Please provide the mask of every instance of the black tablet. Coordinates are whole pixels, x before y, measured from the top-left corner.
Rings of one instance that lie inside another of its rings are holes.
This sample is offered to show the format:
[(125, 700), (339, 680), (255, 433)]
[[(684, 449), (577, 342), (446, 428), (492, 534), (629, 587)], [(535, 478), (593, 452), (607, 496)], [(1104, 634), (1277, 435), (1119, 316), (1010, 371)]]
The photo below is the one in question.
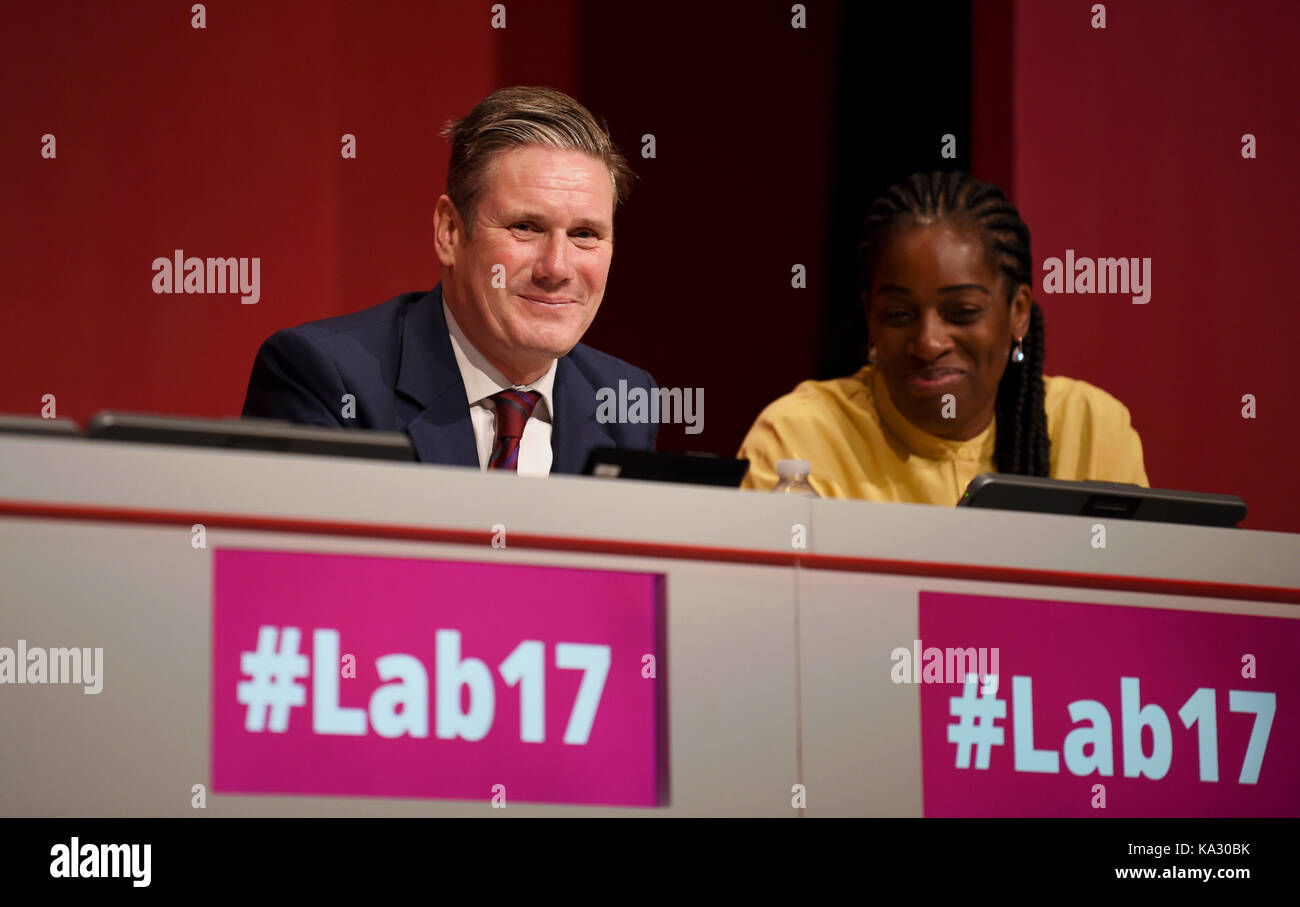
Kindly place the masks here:
[(79, 425), (73, 420), (57, 418), (53, 419), (31, 416), (8, 415), (0, 414), (0, 433), (37, 435), (45, 437), (83, 438)]
[(303, 454), (315, 454), (413, 462), (415, 453), (410, 438), (402, 432), (385, 432), (309, 426), (271, 419), (203, 419), (101, 411), (90, 420), (86, 433), (91, 439)]
[(971, 481), (957, 506), (975, 507), (1032, 512), (1234, 528), (1246, 516), (1247, 506), (1241, 498), (1230, 495), (1147, 488), (1132, 484), (1091, 481), (1071, 481), (1002, 473), (983, 473)]
[(748, 471), (749, 461), (745, 459), (725, 458), (713, 454), (695, 453), (665, 453), (629, 449), (597, 448), (591, 452), (584, 469), (584, 475), (637, 480), (661, 481), (737, 488)]

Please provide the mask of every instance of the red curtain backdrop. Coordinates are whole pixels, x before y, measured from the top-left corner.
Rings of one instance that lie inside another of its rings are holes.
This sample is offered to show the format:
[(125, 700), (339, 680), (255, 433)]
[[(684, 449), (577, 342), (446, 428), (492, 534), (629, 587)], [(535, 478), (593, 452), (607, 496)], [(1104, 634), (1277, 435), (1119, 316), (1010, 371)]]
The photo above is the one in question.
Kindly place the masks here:
[[(812, 12), (808, 29), (792, 30), (789, 4), (730, 0), (684, 11), (671, 5), (528, 0), (506, 3), (505, 29), (492, 28), (493, 5), (480, 2), (332, 2), (281, 0), (274, 4), (208, 4), (206, 29), (192, 29), (189, 5), (140, 0), (89, 11), (68, 1), (5, 7), (0, 45), (7, 121), (1, 151), (6, 174), (0, 199), (7, 291), (0, 411), (36, 414), (46, 393), (56, 394), (58, 415), (83, 421), (102, 408), (213, 416), (238, 415), (256, 346), (276, 329), (367, 307), (403, 291), (429, 288), (439, 279), (430, 226), (434, 203), (444, 185), (448, 149), (438, 130), (498, 86), (541, 83), (572, 93), (607, 121), (641, 178), (618, 218), (616, 253), (606, 300), (586, 341), (652, 371), (663, 386), (706, 389), (703, 433), (687, 435), (683, 424), (661, 427), (661, 448), (733, 454), (760, 408), (811, 374), (816, 362), (824, 268), (836, 7)], [(154, 295), (151, 262), (178, 249), (190, 257), (261, 257), (261, 301), (241, 306), (238, 296)], [(58, 158), (40, 158), (40, 136), (56, 135)], [(344, 133), (356, 136), (356, 160), (339, 155)], [(807, 268), (807, 289), (790, 287), (794, 264)], [(640, 156), (645, 134), (656, 137), (655, 159)]]
[[(444, 184), (449, 147), (438, 130), (501, 84), (527, 78), (575, 91), (572, 5), (511, 3), (505, 31), (491, 28), (490, 3), (408, 3), (282, 2), (207, 4), (206, 29), (191, 28), (190, 3), (7, 4), (0, 25), (6, 121), (3, 140), (2, 222), (6, 288), (0, 411), (37, 414), (43, 394), (56, 394), (58, 415), (83, 420), (102, 408), (217, 416), (238, 415), (257, 345), (276, 329), (363, 308), (405, 291), (431, 288), (439, 277), (432, 249), (431, 212)], [(237, 295), (155, 295), (151, 262), (179, 248), (189, 257), (261, 257), (261, 301), (242, 306)], [(54, 134), (58, 158), (42, 160), (40, 136)], [(343, 134), (356, 136), (357, 158), (341, 157)], [(556, 46), (554, 57), (526, 52), (537, 46)]]
[[(977, 2), (975, 7), (974, 168), (1004, 182), (1032, 231), (1037, 272), (1035, 294), (1046, 316), (1047, 373), (1071, 376), (1099, 385), (1127, 404), (1144, 443), (1148, 476), (1154, 486), (1240, 494), (1251, 509), (1244, 528), (1300, 532), (1300, 476), (1295, 467), (1300, 438), (1294, 384), (1300, 311), (1287, 277), (1298, 235), (1300, 119), (1296, 115), (1300, 62), (1293, 45), (1300, 28), (1300, 6), (1288, 0), (1261, 0), (1235, 5), (1164, 0), (1106, 3), (1106, 28), (1094, 30), (1092, 3)], [(1134, 305), (1130, 295), (1049, 295), (1042, 291), (1042, 262), (1069, 250), (1086, 257), (1150, 257), (1152, 286), (1149, 304)], [(1256, 137), (1258, 157), (1243, 159), (1243, 134)], [(1243, 419), (1243, 395), (1255, 396), (1257, 418)]]
[[(652, 371), (663, 385), (706, 389), (705, 432), (664, 425), (660, 446), (731, 454), (760, 408), (815, 372), (824, 286), (834, 118), (862, 112), (834, 110), (837, 7), (808, 4), (807, 29), (790, 28), (790, 4), (732, 2), (692, 6), (522, 1), (507, 3), (507, 28), (493, 30), (491, 4), (479, 2), (307, 2), (206, 4), (206, 29), (192, 29), (190, 5), (139, 0), (94, 7), (62, 1), (0, 9), (0, 74), (5, 107), (0, 188), (4, 331), (0, 335), (0, 412), (39, 414), (43, 394), (56, 394), (59, 415), (83, 421), (102, 408), (214, 416), (237, 415), (256, 346), (275, 329), (366, 307), (438, 280), (429, 219), (444, 182), (448, 149), (438, 130), (502, 84), (547, 84), (575, 94), (608, 122), (641, 177), (620, 216), (609, 294), (587, 340)], [(1047, 295), (1035, 288), (1048, 320), (1048, 372), (1089, 380), (1126, 402), (1142, 435), (1153, 485), (1242, 494), (1251, 507), (1247, 528), (1300, 531), (1296, 411), (1285, 379), (1300, 318), (1279, 277), (1289, 257), (1300, 184), (1295, 172), (1297, 57), (1286, 44), (1300, 29), (1300, 6), (1262, 0), (1240, 7), (1158, 0), (1107, 4), (1107, 29), (1091, 29), (1091, 4), (976, 0), (973, 84), (974, 171), (1005, 185), (1033, 230), (1036, 261), (1059, 255), (1152, 257), (1151, 303), (1134, 306), (1127, 296)], [(151, 261), (179, 249), (188, 256), (261, 258), (261, 301), (241, 306), (238, 295), (153, 294)], [(1257, 136), (1258, 159), (1241, 159), (1241, 134)], [(807, 290), (790, 287), (792, 265), (807, 266)], [(1258, 419), (1242, 419), (1242, 395), (1256, 395)], [(339, 156), (344, 133), (356, 136), (356, 160)], [(644, 133), (656, 135), (657, 158), (639, 156)], [(55, 135), (57, 158), (41, 158), (42, 135)]]

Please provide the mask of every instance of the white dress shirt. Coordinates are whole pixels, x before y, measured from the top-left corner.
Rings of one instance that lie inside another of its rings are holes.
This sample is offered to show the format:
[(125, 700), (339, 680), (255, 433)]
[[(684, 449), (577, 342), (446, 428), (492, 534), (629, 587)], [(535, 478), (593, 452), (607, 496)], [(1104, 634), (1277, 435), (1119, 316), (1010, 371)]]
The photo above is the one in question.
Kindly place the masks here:
[(515, 386), (470, 343), (443, 300), (443, 308), (453, 351), (465, 389), (474, 431), (480, 468), (486, 470), (496, 436), (496, 410), (492, 395), (508, 389), (536, 391), (541, 396), (525, 426), (520, 442), (517, 463), (517, 473), (526, 476), (548, 476), (553, 458), (551, 443), (554, 406), (552, 394), (558, 360), (552, 361), (548, 370), (540, 379), (526, 386)]

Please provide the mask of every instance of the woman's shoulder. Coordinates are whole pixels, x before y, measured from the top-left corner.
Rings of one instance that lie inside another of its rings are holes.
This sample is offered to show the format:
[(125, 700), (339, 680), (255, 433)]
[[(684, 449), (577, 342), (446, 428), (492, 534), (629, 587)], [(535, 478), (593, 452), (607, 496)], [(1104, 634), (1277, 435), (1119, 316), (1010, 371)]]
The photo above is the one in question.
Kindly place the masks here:
[(806, 380), (801, 382), (792, 390), (768, 404), (762, 414), (769, 419), (784, 418), (797, 418), (803, 420), (832, 416), (837, 413), (869, 410), (871, 406), (871, 391), (867, 368), (852, 375), (826, 380)]
[(1063, 377), (1045, 377), (1045, 406), (1051, 443), (1052, 477), (1067, 479), (1081, 479), (1150, 485), (1145, 470), (1141, 437), (1133, 425), (1128, 408), (1112, 394), (1085, 381)]
[(1089, 422), (1131, 424), (1131, 416), (1127, 407), (1117, 398), (1103, 389), (1083, 380), (1062, 376), (1044, 376), (1044, 406), (1049, 419), (1055, 422), (1083, 420)]

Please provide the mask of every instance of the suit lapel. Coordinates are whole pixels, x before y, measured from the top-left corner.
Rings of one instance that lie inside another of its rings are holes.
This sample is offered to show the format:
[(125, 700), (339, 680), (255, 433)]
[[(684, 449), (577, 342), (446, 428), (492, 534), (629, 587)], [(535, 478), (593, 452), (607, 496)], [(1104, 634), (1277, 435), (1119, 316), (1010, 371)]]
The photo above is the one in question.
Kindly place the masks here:
[(552, 473), (581, 474), (591, 449), (599, 447), (617, 447), (615, 440), (595, 418), (597, 402), (595, 389), (566, 355), (558, 361), (553, 394), (556, 411), (553, 415), (552, 449), (553, 453)]
[(440, 284), (408, 309), (403, 325), (399, 372), (395, 390), (423, 410), (404, 427), (413, 441), (418, 461), (427, 463), (479, 467), (479, 462), (475, 438), (464, 386), (453, 352), (443, 311)]

